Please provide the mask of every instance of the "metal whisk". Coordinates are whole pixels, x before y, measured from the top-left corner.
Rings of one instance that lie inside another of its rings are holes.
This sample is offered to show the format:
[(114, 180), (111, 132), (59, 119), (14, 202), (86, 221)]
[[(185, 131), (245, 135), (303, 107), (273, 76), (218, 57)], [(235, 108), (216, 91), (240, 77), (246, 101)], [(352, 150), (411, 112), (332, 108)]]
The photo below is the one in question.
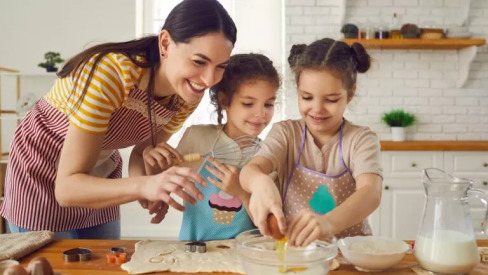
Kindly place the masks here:
[(248, 162), (259, 149), (260, 148), (260, 144), (256, 137), (246, 135), (234, 139), (224, 144), (219, 146), (215, 146), (212, 150), (204, 154), (194, 153), (183, 155), (184, 162), (191, 162), (198, 161), (208, 156), (210, 156), (220, 162), (226, 163), (234, 165), (240, 166)]

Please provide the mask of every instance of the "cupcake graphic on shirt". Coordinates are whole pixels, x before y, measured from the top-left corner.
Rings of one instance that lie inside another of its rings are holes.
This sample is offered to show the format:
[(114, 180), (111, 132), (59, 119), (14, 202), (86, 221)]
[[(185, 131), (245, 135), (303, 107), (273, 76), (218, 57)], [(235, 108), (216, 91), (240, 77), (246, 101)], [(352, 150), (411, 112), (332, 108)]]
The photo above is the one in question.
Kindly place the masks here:
[(209, 199), (209, 207), (213, 208), (214, 220), (216, 223), (223, 224), (231, 224), (236, 213), (242, 208), (242, 204), (241, 200), (236, 197), (232, 196), (221, 190), (220, 192), (212, 194)]

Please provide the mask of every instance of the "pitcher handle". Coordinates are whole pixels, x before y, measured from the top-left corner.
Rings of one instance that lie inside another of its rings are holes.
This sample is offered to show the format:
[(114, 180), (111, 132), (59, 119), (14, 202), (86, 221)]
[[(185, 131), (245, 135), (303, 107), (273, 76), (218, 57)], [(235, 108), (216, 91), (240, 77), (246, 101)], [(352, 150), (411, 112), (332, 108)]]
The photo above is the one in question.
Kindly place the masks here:
[(484, 234), (488, 233), (487, 232), (488, 222), (488, 195), (484, 190), (477, 188), (470, 188), (468, 191), (468, 196), (476, 198), (482, 201), (486, 210), (484, 221), (482, 223), (481, 233)]

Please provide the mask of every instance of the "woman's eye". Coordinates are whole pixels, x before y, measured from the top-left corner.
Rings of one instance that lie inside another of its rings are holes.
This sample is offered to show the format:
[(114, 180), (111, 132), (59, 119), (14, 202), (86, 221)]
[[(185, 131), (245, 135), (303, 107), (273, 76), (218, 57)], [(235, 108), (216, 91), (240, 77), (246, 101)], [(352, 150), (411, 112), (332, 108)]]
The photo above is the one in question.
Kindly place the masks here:
[(219, 65), (221, 66), (217, 66), (217, 68), (225, 70), (227, 67), (227, 65)]
[(303, 101), (304, 100), (308, 100), (306, 101), (312, 100), (312, 97), (302, 96)]
[(327, 99), (326, 101), (331, 103), (335, 103), (339, 101), (339, 99), (331, 100)]
[(253, 105), (252, 103), (243, 103), (241, 104), (247, 107), (249, 107)]
[(206, 64), (205, 61), (197, 60), (193, 60), (193, 63), (199, 66), (202, 66)]
[(273, 108), (274, 106), (274, 104), (265, 104), (265, 107), (268, 108)]

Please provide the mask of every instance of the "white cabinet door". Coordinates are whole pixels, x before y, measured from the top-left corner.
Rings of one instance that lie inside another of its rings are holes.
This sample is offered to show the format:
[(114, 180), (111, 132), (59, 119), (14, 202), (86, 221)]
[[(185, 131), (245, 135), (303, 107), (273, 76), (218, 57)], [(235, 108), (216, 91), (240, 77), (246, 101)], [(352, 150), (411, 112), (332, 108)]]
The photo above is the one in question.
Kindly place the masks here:
[(398, 239), (415, 239), (421, 220), (425, 202), (425, 193), (422, 184), (416, 179), (414, 183), (412, 180), (402, 180), (402, 182), (398, 182), (394, 185), (389, 185), (388, 181), (384, 182), (384, 187), (380, 212), (381, 232), (381, 236), (387, 236)]
[(386, 236), (398, 239), (415, 239), (422, 217), (425, 201), (425, 193), (422, 181), (422, 170), (433, 167), (443, 169), (443, 153), (436, 151), (387, 151), (382, 153), (382, 164), (384, 171), (383, 189), (382, 200), (379, 211), (379, 220), (380, 224), (379, 235)]

